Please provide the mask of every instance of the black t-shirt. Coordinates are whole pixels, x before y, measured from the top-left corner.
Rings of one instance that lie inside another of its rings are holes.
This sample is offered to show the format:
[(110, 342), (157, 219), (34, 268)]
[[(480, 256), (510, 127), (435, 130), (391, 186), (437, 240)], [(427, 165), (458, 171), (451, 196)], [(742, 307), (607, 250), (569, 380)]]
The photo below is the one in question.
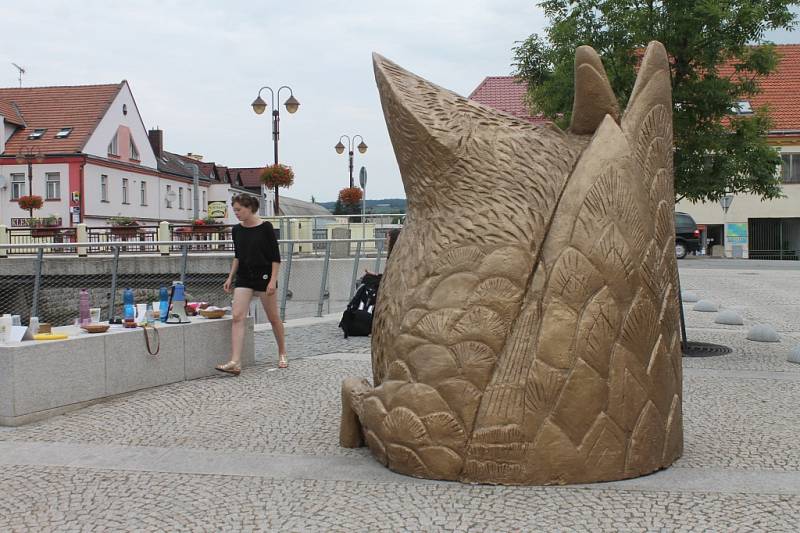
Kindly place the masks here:
[(273, 226), (270, 222), (265, 221), (259, 225), (251, 227), (246, 227), (239, 224), (232, 228), (232, 235), (234, 243), (235, 256), (239, 261), (239, 272), (249, 275), (253, 273), (270, 273), (272, 269), (272, 262), (281, 262), (279, 249)]

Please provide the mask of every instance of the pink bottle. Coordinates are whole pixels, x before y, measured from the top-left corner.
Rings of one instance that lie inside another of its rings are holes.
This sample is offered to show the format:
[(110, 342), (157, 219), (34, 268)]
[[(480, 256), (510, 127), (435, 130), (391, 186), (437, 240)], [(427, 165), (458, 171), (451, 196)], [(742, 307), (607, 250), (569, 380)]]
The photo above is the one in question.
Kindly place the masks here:
[(89, 294), (87, 289), (81, 289), (79, 299), (79, 321), (80, 325), (83, 325), (91, 323), (90, 306)]

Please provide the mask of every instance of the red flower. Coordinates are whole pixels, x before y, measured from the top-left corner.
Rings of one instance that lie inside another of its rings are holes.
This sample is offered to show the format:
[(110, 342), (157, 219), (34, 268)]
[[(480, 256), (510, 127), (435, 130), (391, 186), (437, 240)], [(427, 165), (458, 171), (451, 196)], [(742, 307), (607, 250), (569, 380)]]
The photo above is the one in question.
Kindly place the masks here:
[(266, 167), (262, 172), (259, 180), (269, 188), (280, 187), (288, 188), (293, 184), (294, 178), (293, 170), (288, 166), (280, 164), (275, 164)]
[(39, 209), (43, 206), (43, 201), (41, 196), (31, 195), (19, 197), (17, 201), (20, 208), (24, 210), (28, 210)]
[(347, 188), (342, 189), (339, 193), (339, 199), (342, 204), (353, 205), (358, 205), (362, 198), (363, 194), (361, 189), (357, 187)]

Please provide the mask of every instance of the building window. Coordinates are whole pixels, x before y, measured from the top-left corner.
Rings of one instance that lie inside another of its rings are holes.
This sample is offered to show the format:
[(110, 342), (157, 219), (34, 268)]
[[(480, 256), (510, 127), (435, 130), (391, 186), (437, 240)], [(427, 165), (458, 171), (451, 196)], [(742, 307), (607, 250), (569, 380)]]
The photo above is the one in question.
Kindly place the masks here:
[(60, 173), (46, 173), (46, 200), (60, 200)]
[(25, 174), (21, 173), (11, 173), (11, 200), (18, 200), (22, 196), (26, 196), (26, 187)]
[(46, 131), (46, 129), (41, 128), (37, 128), (33, 130), (33, 132), (28, 135), (27, 139), (30, 140), (37, 140), (43, 137)]
[(132, 138), (130, 140), (130, 159), (138, 161), (140, 160), (140, 155), (138, 150)]
[(118, 156), (118, 137), (116, 133), (115, 133), (110, 142), (108, 146), (108, 154), (111, 155)]
[(178, 208), (180, 209), (184, 209), (184, 205), (183, 198), (184, 200), (183, 193), (183, 187), (179, 187), (178, 204)]
[(171, 186), (170, 184), (166, 185), (166, 195), (165, 193), (166, 199), (167, 197), (166, 204), (167, 208), (172, 208), (172, 203), (169, 199), (171, 191), (172, 193)]
[(781, 169), (781, 175), (783, 183), (800, 183), (800, 153), (785, 153), (781, 155), (782, 162)]
[(129, 181), (127, 178), (123, 178), (122, 181), (122, 204), (129, 204), (129, 200), (128, 193), (129, 189), (128, 184), (129, 186)]
[(202, 196), (201, 209), (202, 211), (206, 211), (206, 204), (207, 206), (206, 197), (206, 191), (202, 191)]
[(64, 127), (59, 130), (59, 131), (55, 136), (55, 138), (60, 139), (65, 138), (69, 136), (73, 129), (72, 127)]
[(101, 193), (101, 202), (109, 202), (108, 195), (108, 175), (100, 175)]
[(144, 181), (142, 181), (140, 187), (140, 203), (143, 207), (147, 205), (147, 183)]

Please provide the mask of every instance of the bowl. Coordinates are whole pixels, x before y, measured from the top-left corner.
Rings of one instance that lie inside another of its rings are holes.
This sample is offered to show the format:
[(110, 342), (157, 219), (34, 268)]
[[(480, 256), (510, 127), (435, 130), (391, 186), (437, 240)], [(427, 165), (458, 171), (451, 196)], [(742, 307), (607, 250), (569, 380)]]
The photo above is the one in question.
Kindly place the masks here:
[(99, 333), (106, 332), (109, 328), (109, 324), (97, 323), (91, 323), (89, 324), (85, 324), (80, 327), (89, 333)]
[(225, 313), (225, 309), (210, 310), (202, 309), (199, 310), (199, 314), (208, 319), (215, 319), (222, 318)]

